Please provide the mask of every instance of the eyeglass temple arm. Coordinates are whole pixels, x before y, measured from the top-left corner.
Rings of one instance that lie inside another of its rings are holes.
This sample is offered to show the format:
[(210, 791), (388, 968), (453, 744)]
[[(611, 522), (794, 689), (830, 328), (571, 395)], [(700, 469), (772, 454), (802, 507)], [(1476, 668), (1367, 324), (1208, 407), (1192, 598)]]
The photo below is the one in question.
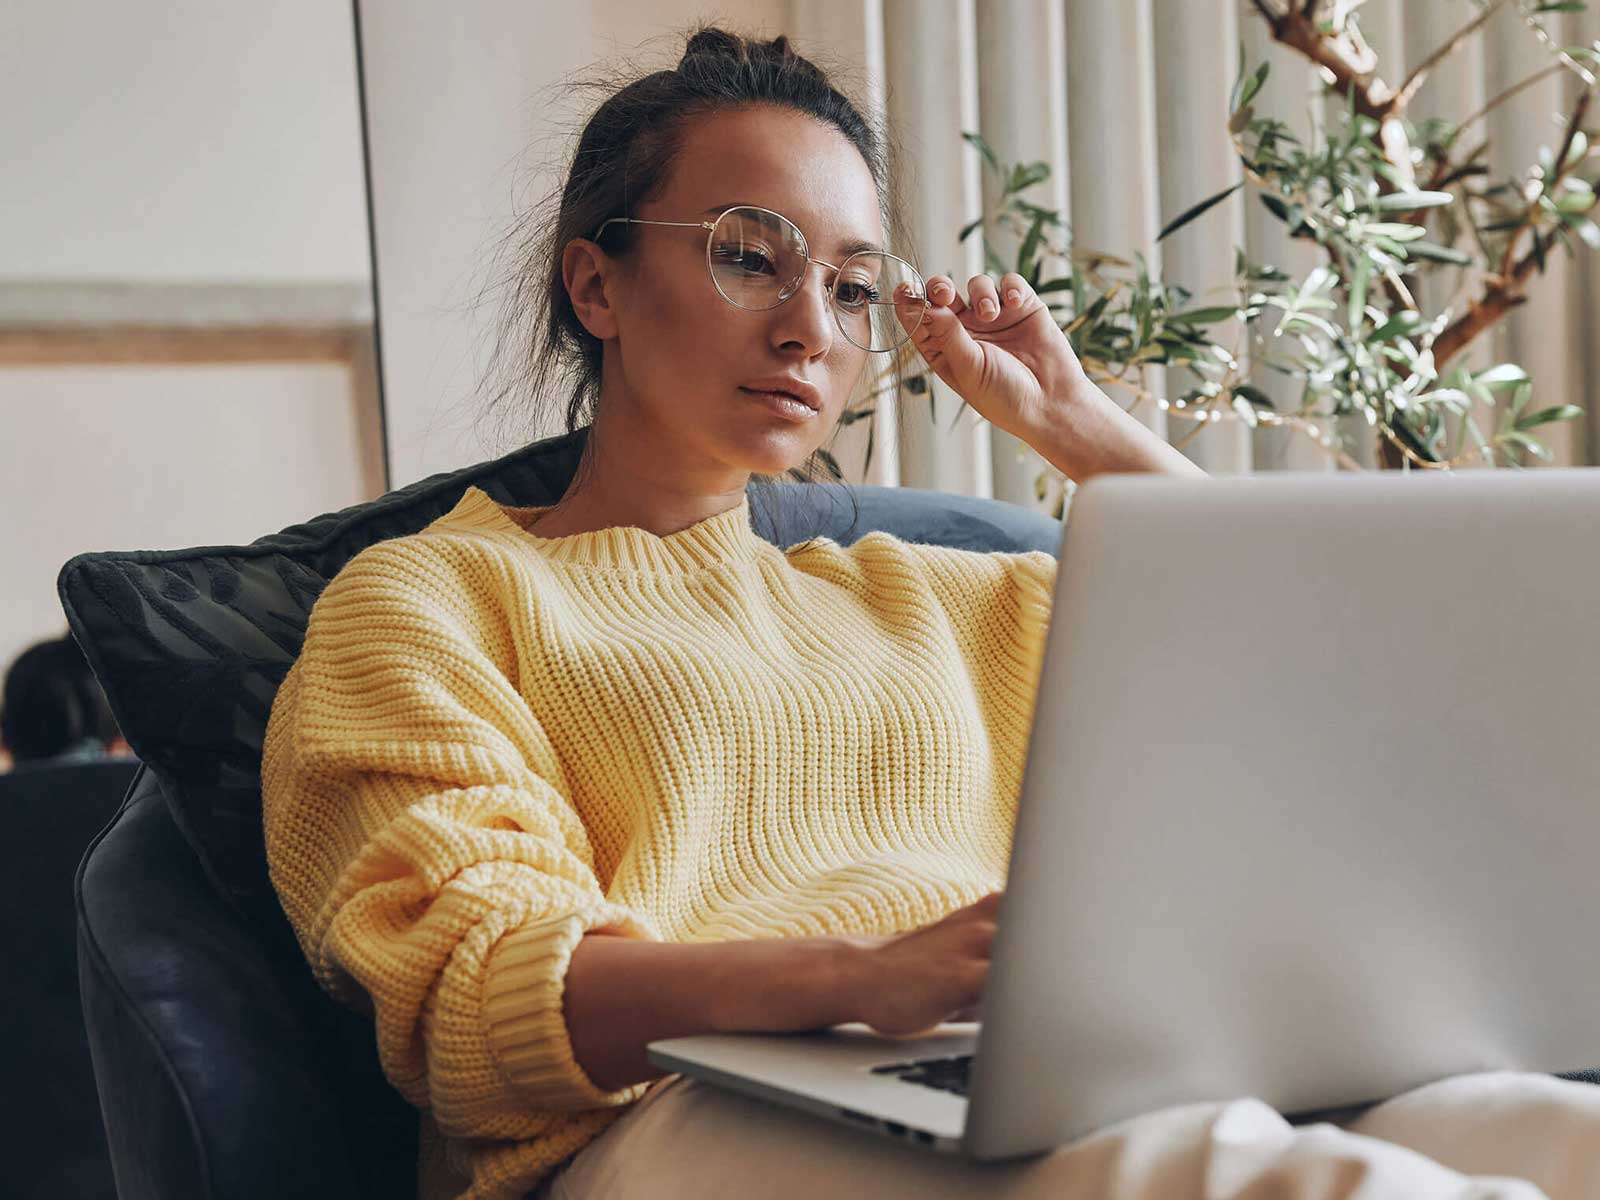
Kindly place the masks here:
[(692, 228), (701, 228), (709, 231), (715, 228), (715, 222), (670, 222), (658, 220), (619, 217), (608, 219), (596, 230), (592, 240), (597, 240), (607, 226), (613, 223), (635, 223)]

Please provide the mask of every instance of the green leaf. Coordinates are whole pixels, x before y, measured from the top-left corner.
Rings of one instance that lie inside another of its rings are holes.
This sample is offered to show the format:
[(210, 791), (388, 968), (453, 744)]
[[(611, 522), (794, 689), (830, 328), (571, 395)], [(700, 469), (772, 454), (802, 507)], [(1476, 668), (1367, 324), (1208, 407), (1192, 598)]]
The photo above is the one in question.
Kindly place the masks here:
[(843, 479), (843, 473), (836, 459), (829, 451), (819, 448), (816, 452), (817, 456), (833, 479), (838, 481)]
[(1296, 312), (1287, 319), (1284, 326), (1291, 332), (1295, 330), (1297, 324), (1305, 324), (1317, 329), (1330, 339), (1336, 341), (1339, 336), (1339, 330), (1329, 322), (1318, 316), (1304, 312)]
[(1249, 76), (1242, 74), (1242, 53), (1241, 56), (1241, 74), (1233, 86), (1230, 98), (1229, 111), (1234, 113), (1250, 102), (1260, 90), (1269, 74), (1270, 62), (1263, 60)]
[(1402, 309), (1391, 317), (1371, 334), (1368, 340), (1374, 343), (1381, 343), (1397, 336), (1406, 336), (1420, 328), (1424, 322), (1420, 314), (1410, 309)]
[(1285, 223), (1289, 223), (1289, 206), (1277, 196), (1267, 193), (1260, 193), (1260, 199), (1262, 203), (1272, 214)]
[(1038, 285), (1034, 289), (1037, 293), (1041, 294), (1065, 290), (1073, 286), (1073, 278), (1069, 276), (1048, 281)]
[(1470, 265), (1474, 260), (1470, 254), (1460, 250), (1424, 241), (1414, 241), (1405, 247), (1408, 258), (1421, 259), (1459, 265)]
[(1287, 281), (1290, 277), (1286, 271), (1269, 264), (1258, 264), (1248, 268), (1246, 276), (1250, 281), (1267, 282), (1280, 282)]
[(1489, 367), (1473, 376), (1472, 383), (1493, 390), (1528, 382), (1530, 377), (1522, 367), (1513, 363), (1503, 363)]
[(1525, 430), (1549, 423), (1576, 419), (1584, 415), (1584, 410), (1580, 407), (1572, 405), (1562, 405), (1542, 410), (1522, 417), (1515, 422), (1515, 430)]
[(1297, 299), (1297, 307), (1304, 305), (1306, 301), (1331, 288), (1337, 281), (1338, 275), (1326, 265), (1318, 265), (1308, 274), (1299, 291)]
[(1592, 220), (1588, 218), (1574, 215), (1566, 215), (1563, 219), (1591, 249), (1600, 250), (1600, 227)]
[(1419, 190), (1417, 191), (1401, 191), (1377, 197), (1373, 202), (1373, 207), (1379, 212), (1397, 212), (1412, 211), (1449, 205), (1455, 201), (1451, 192)]
[(1366, 231), (1376, 236), (1387, 238), (1400, 243), (1404, 243), (1424, 238), (1427, 230), (1421, 226), (1405, 223), (1373, 222), (1365, 225)]
[(1516, 386), (1512, 394), (1512, 402), (1510, 408), (1510, 416), (1515, 419), (1520, 416), (1532, 394), (1532, 387), (1531, 382), (1525, 381)]
[(958, 241), (964, 241), (983, 224), (984, 217), (980, 217), (963, 226), (959, 234)]
[(1580, 12), (1586, 11), (1587, 0), (1542, 0), (1533, 10), (1535, 14), (1543, 13)]
[(1470, 406), (1471, 398), (1464, 390), (1452, 388), (1439, 388), (1420, 394), (1415, 397), (1417, 404), (1440, 403), (1450, 405)]
[(1273, 401), (1263, 392), (1250, 384), (1239, 384), (1234, 386), (1233, 391), (1236, 397), (1243, 397), (1256, 406), (1276, 411), (1276, 407)]
[(1515, 431), (1503, 434), (1503, 440), (1515, 443), (1524, 447), (1543, 460), (1550, 462), (1553, 458), (1552, 452), (1541, 442), (1525, 432)]
[(1004, 189), (1005, 195), (1011, 195), (1048, 178), (1050, 171), (1048, 163), (1040, 161), (1027, 164), (1018, 164), (1013, 167), (1011, 175)]
[(1181, 228), (1244, 186), (1242, 180), (1186, 209), (1163, 228), (1158, 235), (1156, 242), (1163, 240), (1170, 234)]
[(1032, 286), (1036, 286), (1039, 262), (1035, 259), (1043, 235), (1044, 215), (1036, 215), (1019, 250), (1017, 270)]
[(1356, 260), (1349, 291), (1347, 315), (1349, 328), (1354, 333), (1359, 330), (1362, 323), (1368, 287), (1372, 269), (1372, 265), (1369, 259), (1362, 257)]
[(964, 140), (976, 147), (987, 164), (997, 172), (1002, 170), (1001, 164), (995, 153), (985, 140), (978, 133), (963, 131), (961, 135)]
[(1213, 306), (1193, 309), (1178, 313), (1168, 314), (1168, 323), (1208, 324), (1229, 319), (1237, 315), (1238, 309), (1234, 306)]

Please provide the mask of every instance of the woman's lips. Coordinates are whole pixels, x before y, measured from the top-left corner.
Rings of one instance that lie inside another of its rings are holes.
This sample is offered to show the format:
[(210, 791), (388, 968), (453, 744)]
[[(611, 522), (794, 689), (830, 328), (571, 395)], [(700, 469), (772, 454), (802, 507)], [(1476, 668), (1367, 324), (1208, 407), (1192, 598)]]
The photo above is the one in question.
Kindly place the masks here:
[(758, 391), (742, 388), (740, 390), (751, 396), (773, 413), (796, 422), (803, 422), (814, 418), (818, 413), (807, 405), (784, 392), (770, 391)]

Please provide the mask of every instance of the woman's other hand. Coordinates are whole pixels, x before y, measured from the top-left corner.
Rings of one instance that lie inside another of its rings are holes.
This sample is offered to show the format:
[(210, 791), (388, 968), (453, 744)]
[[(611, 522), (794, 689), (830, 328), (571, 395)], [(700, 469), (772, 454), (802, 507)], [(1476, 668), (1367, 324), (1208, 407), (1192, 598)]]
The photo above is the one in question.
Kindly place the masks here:
[[(949, 276), (937, 275), (926, 281), (928, 308), (911, 334), (911, 342), (939, 378), (955, 390), (971, 407), (997, 427), (1027, 442), (1044, 424), (1054, 407), (1068, 403), (1085, 389), (1098, 391), (1087, 377), (1069, 342), (1044, 302), (1021, 275), (1013, 272), (1001, 276), (998, 283), (988, 275), (975, 275), (968, 281), (968, 298), (963, 300)], [(903, 327), (911, 328), (915, 305), (896, 309)]]
[(996, 891), (928, 925), (894, 936), (853, 939), (862, 950), (854, 988), (853, 1017), (882, 1034), (898, 1036), (924, 1033), (945, 1022), (980, 1020), (982, 991), (987, 978), (1001, 892)]

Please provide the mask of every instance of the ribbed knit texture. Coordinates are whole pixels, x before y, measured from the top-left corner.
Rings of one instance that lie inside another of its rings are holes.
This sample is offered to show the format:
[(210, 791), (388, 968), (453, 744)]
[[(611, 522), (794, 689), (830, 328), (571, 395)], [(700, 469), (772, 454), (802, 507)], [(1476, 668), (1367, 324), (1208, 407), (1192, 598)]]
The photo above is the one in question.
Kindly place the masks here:
[(435, 1122), (472, 1198), (518, 1197), (622, 1114), (647, 1087), (600, 1092), (574, 1060), (562, 1012), (563, 977), (574, 946), (591, 929), (676, 943), (782, 936), (894, 933), (924, 925), (1003, 886), (1057, 563), (1046, 552), (985, 553), (914, 544), (874, 531), (846, 548), (826, 539), (781, 552), (750, 528), (748, 501), (664, 538), (632, 526), (543, 539), (526, 529), (546, 508), (506, 508), (472, 487), (453, 510), (420, 532), (365, 548), (343, 568), (314, 605), (303, 648), (273, 703), (261, 771), (270, 875), (318, 981), (333, 994), (373, 1014), (380, 1060), (390, 1081)]

